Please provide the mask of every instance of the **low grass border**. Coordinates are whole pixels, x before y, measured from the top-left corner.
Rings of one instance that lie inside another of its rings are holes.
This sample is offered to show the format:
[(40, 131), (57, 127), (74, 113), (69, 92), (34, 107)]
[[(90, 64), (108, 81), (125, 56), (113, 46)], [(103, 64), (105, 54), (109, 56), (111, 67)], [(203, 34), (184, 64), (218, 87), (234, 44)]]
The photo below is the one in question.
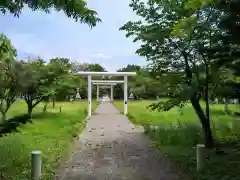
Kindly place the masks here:
[(87, 122), (87, 121), (92, 117), (88, 116), (83, 120), (83, 124), (79, 127), (78, 134), (77, 136), (72, 139), (72, 142), (70, 146), (66, 151), (59, 163), (59, 165), (56, 169), (53, 176), (54, 179), (57, 180), (61, 177), (62, 178), (66, 176), (66, 172), (65, 167), (72, 159), (74, 151), (79, 145), (79, 137), (86, 126)]

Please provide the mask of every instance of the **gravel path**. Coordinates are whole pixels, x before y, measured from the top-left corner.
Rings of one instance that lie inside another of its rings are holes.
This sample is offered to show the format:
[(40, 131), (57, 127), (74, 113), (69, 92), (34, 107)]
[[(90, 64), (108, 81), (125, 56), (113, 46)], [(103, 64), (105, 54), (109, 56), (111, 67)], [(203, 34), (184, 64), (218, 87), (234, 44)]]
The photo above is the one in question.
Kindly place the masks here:
[(80, 145), (76, 148), (70, 161), (64, 168), (64, 176), (56, 179), (69, 180), (180, 180), (184, 180), (179, 177), (163, 154), (158, 153), (151, 145), (151, 141), (143, 134), (143, 128), (133, 126), (128, 120), (126, 116), (120, 114), (118, 110), (109, 102), (102, 102), (98, 107), (96, 111), (96, 115), (93, 115), (88, 122), (85, 129), (81, 135), (79, 141)]

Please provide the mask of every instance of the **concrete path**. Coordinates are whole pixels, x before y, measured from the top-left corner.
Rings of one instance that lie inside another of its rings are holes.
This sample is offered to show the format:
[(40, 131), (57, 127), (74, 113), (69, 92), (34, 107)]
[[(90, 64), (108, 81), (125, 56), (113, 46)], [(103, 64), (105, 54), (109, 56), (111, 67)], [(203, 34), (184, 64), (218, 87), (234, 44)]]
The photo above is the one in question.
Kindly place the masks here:
[(96, 111), (97, 114), (92, 116), (88, 122), (85, 129), (81, 135), (79, 141), (79, 146), (75, 151), (70, 161), (66, 166), (64, 176), (56, 179), (69, 180), (179, 180), (184, 180), (178, 176), (164, 156), (163, 154), (159, 154), (151, 145), (151, 141), (143, 134), (143, 128), (134, 127), (129, 121), (126, 116), (120, 114), (118, 110), (109, 102), (104, 102), (99, 105)]

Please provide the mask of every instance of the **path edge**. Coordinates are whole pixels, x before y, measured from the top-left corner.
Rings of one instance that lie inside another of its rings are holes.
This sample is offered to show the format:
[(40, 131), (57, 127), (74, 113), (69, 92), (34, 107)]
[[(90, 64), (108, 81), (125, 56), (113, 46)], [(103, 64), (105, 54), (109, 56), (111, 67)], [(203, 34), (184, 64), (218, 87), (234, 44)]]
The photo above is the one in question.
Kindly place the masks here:
[(78, 135), (72, 139), (72, 141), (66, 153), (61, 159), (59, 163), (59, 165), (53, 173), (53, 180), (60, 180), (64, 179), (64, 178), (66, 174), (66, 170), (65, 165), (67, 165), (72, 159), (74, 151), (79, 143), (80, 136), (83, 130), (85, 129), (87, 122), (87, 121), (92, 117), (87, 115), (85, 119), (83, 121), (83, 125), (82, 127), (78, 129)]

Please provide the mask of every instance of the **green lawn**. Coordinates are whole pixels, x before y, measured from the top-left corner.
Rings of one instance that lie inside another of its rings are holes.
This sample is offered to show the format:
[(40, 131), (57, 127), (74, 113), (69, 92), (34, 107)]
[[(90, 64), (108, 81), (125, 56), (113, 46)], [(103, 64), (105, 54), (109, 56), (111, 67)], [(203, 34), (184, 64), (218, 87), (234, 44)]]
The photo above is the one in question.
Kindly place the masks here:
[[(195, 159), (196, 149), (195, 150), (196, 144), (203, 142), (202, 133), (199, 121), (190, 104), (180, 110), (175, 108), (167, 112), (150, 112), (146, 107), (154, 101), (129, 101), (128, 108), (128, 114), (129, 118), (133, 123), (145, 126), (154, 125), (159, 129), (151, 130), (147, 133), (154, 141), (154, 146), (155, 146), (168, 155), (175, 164), (192, 179), (207, 180), (224, 180), (228, 179), (231, 180), (240, 179), (238, 171), (240, 167), (240, 145), (231, 143), (240, 141), (240, 128), (239, 117), (231, 115), (225, 115), (223, 111), (225, 105), (211, 105), (211, 111), (212, 127), (214, 136), (217, 142), (222, 143), (221, 147), (225, 150), (226, 154), (218, 154), (214, 151), (210, 151), (208, 154), (206, 167), (204, 171), (198, 174), (196, 171)], [(114, 104), (122, 113), (123, 110), (123, 101), (115, 101)], [(239, 111), (240, 108), (235, 105), (229, 105), (230, 110)], [(229, 123), (231, 123), (234, 122), (233, 128), (230, 128)]]
[[(47, 112), (43, 113), (43, 104), (39, 104), (34, 110), (33, 117), (33, 124), (22, 125), (19, 129), (20, 133), (12, 133), (0, 138), (0, 171), (7, 180), (23, 180), (30, 179), (30, 154), (32, 150), (41, 150), (43, 154), (42, 156), (43, 160), (43, 180), (53, 179), (52, 176), (54, 171), (58, 166), (61, 159), (62, 158), (67, 155), (68, 150), (73, 141), (74, 137), (77, 137), (84, 125), (83, 121), (87, 115), (87, 101), (81, 101), (79, 102), (60, 102), (56, 103), (56, 107), (53, 109), (50, 103)], [(18, 101), (13, 105), (8, 113), (8, 118), (18, 115), (27, 113), (26, 103)], [(96, 102), (93, 102), (93, 109), (96, 109)], [(62, 107), (62, 113), (59, 112), (60, 106)]]

